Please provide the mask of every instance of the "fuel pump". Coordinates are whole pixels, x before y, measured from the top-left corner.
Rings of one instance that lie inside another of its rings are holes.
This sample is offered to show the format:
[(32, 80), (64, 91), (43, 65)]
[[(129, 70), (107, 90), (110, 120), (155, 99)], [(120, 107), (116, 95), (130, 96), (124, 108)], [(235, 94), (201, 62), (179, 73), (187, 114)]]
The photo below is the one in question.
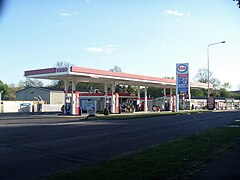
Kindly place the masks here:
[(65, 96), (65, 103), (64, 114), (66, 115), (71, 114), (71, 98), (68, 94), (66, 98)]
[(117, 93), (112, 93), (111, 102), (111, 113), (119, 113), (119, 94)]
[(119, 94), (117, 93), (115, 93), (115, 113), (119, 113)]
[(65, 101), (65, 109), (64, 114), (79, 115), (80, 103), (80, 98), (79, 93), (80, 92), (76, 91), (72, 94), (70, 91), (67, 95), (68, 96), (64, 98), (66, 98)]
[(169, 111), (175, 111), (176, 109), (175, 104), (176, 100), (176, 96), (174, 95), (166, 95), (164, 98), (164, 110)]

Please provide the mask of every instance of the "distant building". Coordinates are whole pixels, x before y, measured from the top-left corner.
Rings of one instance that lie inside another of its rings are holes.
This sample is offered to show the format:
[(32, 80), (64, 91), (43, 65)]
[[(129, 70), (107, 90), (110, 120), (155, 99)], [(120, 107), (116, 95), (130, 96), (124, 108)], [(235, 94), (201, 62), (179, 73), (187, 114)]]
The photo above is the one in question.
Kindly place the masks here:
[(64, 99), (65, 97), (64, 90), (60, 89), (49, 88), (45, 87), (29, 87), (24, 89), (23, 89), (16, 92), (16, 100), (27, 101), (44, 101), (46, 105), (47, 104), (64, 104)]
[(230, 91), (231, 93), (240, 94), (240, 90), (235, 90), (237, 91)]

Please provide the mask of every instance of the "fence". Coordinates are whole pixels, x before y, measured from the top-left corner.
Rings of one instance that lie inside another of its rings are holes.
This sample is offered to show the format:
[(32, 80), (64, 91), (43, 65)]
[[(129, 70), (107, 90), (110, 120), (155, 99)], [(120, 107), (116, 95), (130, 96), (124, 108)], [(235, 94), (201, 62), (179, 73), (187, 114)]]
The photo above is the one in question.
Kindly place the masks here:
[(61, 111), (61, 108), (63, 104), (43, 104), (42, 107), (42, 112), (57, 112)]

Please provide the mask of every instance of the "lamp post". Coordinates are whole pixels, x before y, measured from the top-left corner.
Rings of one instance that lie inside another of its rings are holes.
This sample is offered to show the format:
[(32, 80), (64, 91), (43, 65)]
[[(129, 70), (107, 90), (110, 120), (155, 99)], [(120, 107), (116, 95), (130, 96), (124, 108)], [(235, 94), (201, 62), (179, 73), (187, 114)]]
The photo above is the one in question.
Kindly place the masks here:
[(2, 95), (3, 91), (1, 89), (0, 94), (0, 114), (2, 111)]
[(208, 74), (208, 97), (210, 97), (210, 93), (209, 82), (210, 77), (209, 76), (210, 76), (209, 73), (210, 75), (209, 70), (209, 47), (213, 45), (222, 44), (220, 43), (225, 43), (225, 41), (221, 41), (221, 42), (212, 43), (207, 46), (207, 62)]

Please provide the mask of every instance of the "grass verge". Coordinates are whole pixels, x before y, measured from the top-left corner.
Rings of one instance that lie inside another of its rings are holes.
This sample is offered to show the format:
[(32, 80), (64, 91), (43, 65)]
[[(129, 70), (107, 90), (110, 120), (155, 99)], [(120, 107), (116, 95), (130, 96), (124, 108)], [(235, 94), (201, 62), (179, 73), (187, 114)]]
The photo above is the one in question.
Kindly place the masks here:
[(203, 133), (193, 135), (187, 138), (177, 140), (158, 145), (145, 149), (133, 154), (128, 155), (112, 160), (97, 163), (94, 165), (77, 169), (70, 173), (63, 173), (49, 178), (52, 179), (158, 179), (173, 178), (173, 179), (181, 177), (188, 176), (201, 169), (202, 165), (220, 156), (227, 151), (240, 140), (240, 128), (235, 128), (223, 127), (221, 128), (213, 129)]
[(96, 116), (90, 119), (95, 120), (124, 120), (128, 119), (145, 118), (161, 116), (178, 115), (184, 114), (201, 113), (211, 112), (212, 111), (204, 110), (195, 110), (193, 111), (189, 111), (171, 112), (160, 112), (142, 113), (133, 113), (115, 114), (111, 114), (107, 116)]

